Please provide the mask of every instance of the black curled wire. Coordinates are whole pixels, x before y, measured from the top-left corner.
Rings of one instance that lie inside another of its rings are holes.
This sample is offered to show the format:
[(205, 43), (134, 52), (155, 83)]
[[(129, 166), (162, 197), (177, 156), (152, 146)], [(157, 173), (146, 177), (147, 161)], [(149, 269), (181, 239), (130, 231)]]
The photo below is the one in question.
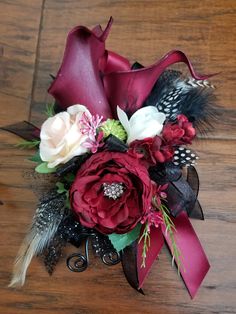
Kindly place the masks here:
[(121, 259), (120, 258), (120, 254), (115, 250), (110, 250), (112, 251), (108, 251), (104, 253), (101, 257), (102, 262), (106, 265), (111, 266), (115, 265), (119, 263)]
[(94, 236), (94, 234), (90, 234), (92, 235), (87, 235), (87, 237), (85, 243), (85, 255), (84, 255), (80, 253), (74, 253), (72, 254), (68, 257), (66, 262), (67, 266), (71, 271), (76, 272), (82, 272), (87, 269), (89, 262), (88, 245), (89, 247), (89, 238), (92, 236)]
[(68, 257), (66, 262), (67, 266), (68, 267), (70, 271), (77, 272), (82, 272), (87, 269), (88, 265), (88, 261), (86, 257), (86, 256), (83, 255), (79, 253), (73, 253)]
[(70, 271), (77, 272), (82, 272), (87, 269), (87, 268), (89, 264), (89, 243), (91, 239), (93, 249), (94, 249), (96, 255), (100, 256), (100, 257), (102, 261), (105, 265), (110, 266), (118, 264), (120, 261), (120, 255), (113, 247), (107, 237), (95, 233), (91, 233), (86, 235), (85, 246), (85, 253), (84, 255), (80, 253), (74, 253), (70, 255), (67, 259), (66, 264)]

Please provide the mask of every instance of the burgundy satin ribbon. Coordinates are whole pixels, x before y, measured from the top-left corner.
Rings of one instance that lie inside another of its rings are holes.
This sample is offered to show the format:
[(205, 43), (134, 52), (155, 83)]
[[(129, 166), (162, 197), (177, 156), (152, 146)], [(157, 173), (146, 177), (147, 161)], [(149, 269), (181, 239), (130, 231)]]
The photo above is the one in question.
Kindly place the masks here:
[[(137, 261), (138, 279), (139, 285), (138, 289), (141, 289), (143, 285), (145, 280), (149, 273), (154, 262), (159, 254), (162, 247), (164, 243), (164, 239), (162, 233), (162, 231), (160, 227), (156, 228), (152, 225), (150, 228), (150, 247), (147, 253), (147, 256), (145, 262), (145, 267), (141, 267), (143, 258), (142, 257), (142, 253), (144, 241), (143, 239), (138, 245), (137, 248), (138, 253), (137, 254)], [(142, 231), (141, 229), (141, 235), (142, 233), (143, 229)]]
[[(195, 296), (200, 286), (210, 267), (208, 260), (186, 213), (184, 211), (179, 214), (177, 218), (171, 218), (176, 228), (175, 236), (175, 240), (180, 252), (181, 266), (179, 270), (192, 299)], [(144, 281), (150, 270), (152, 265), (159, 253), (164, 243), (164, 239), (165, 239), (171, 251), (172, 249), (171, 242), (168, 235), (166, 232), (164, 225), (162, 227), (156, 228), (152, 227), (150, 233), (151, 241), (151, 245), (147, 253), (146, 264), (146, 268), (141, 268), (142, 258), (142, 253), (143, 241), (138, 246), (138, 250), (137, 263), (138, 267), (139, 289), (143, 286)]]

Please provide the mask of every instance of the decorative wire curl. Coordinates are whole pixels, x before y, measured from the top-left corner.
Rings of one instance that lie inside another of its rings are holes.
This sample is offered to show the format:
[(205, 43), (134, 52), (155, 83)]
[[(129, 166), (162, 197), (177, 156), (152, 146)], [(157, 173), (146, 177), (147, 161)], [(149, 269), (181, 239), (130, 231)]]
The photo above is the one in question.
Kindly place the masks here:
[[(69, 256), (66, 261), (67, 267), (68, 267), (70, 271), (77, 272), (82, 272), (86, 270), (89, 264), (89, 240), (98, 236), (95, 234), (91, 234), (87, 236), (85, 243), (85, 253), (84, 255), (80, 253), (74, 253)], [(108, 248), (107, 250), (103, 251), (101, 251), (100, 257), (102, 261), (105, 265), (110, 266), (118, 264), (120, 261), (120, 255), (116, 250), (112, 248)]]

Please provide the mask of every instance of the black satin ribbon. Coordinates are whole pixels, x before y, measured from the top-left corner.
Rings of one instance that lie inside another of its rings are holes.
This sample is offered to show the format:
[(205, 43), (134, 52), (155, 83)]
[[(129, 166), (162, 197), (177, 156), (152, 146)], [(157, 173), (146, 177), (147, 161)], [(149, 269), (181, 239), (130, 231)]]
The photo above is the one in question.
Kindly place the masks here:
[(2, 127), (0, 129), (2, 129), (9, 132), (14, 134), (26, 140), (30, 141), (41, 138), (40, 137), (40, 129), (38, 128), (34, 125), (29, 122), (25, 121), (24, 121), (17, 123)]
[(56, 174), (58, 176), (62, 176), (67, 174), (70, 172), (74, 172), (78, 171), (78, 170), (84, 162), (88, 159), (90, 155), (88, 154), (83, 154), (85, 155), (77, 156), (73, 158), (69, 161), (57, 169)]
[(111, 135), (109, 135), (105, 141), (105, 147), (103, 147), (109, 151), (122, 152), (126, 152), (128, 150), (128, 146), (122, 141), (115, 136)]
[(203, 213), (200, 205), (197, 199), (199, 187), (199, 180), (198, 175), (196, 170), (193, 166), (187, 167), (187, 178), (185, 179), (180, 168), (172, 163), (166, 163), (154, 167), (150, 167), (149, 172), (151, 179), (157, 183), (162, 185), (168, 183), (167, 194), (167, 201), (168, 207), (171, 213), (175, 217), (179, 215), (182, 210), (185, 210), (190, 217), (200, 219), (204, 219)]
[(199, 177), (195, 167), (191, 166), (192, 167), (187, 167), (187, 179), (186, 179), (192, 190), (195, 196), (195, 203), (194, 207), (191, 212), (190, 215), (191, 218), (199, 219), (204, 220), (204, 216), (202, 208), (197, 198), (198, 197), (199, 187)]
[(128, 246), (122, 251), (121, 256), (121, 261), (124, 273), (128, 282), (132, 288), (133, 287), (136, 290), (142, 294), (144, 294), (143, 290), (142, 289), (138, 289), (139, 285), (138, 277), (137, 262), (137, 250), (138, 240), (137, 240), (132, 243), (132, 244)]

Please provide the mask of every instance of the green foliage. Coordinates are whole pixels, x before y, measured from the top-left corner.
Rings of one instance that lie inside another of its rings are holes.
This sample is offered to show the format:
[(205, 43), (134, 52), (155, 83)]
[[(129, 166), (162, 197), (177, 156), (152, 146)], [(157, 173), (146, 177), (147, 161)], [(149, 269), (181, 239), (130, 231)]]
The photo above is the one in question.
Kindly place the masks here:
[(180, 256), (180, 252), (175, 240), (175, 233), (176, 231), (175, 226), (169, 215), (169, 210), (165, 205), (161, 204), (160, 209), (160, 210), (162, 213), (163, 219), (166, 229), (166, 231), (169, 235), (169, 237), (171, 241), (171, 252), (173, 257), (172, 262), (173, 265), (175, 259), (175, 261), (177, 266), (178, 272), (179, 275), (181, 263)]
[(29, 160), (37, 163), (41, 163), (44, 161), (42, 161), (38, 150), (35, 154), (35, 155), (32, 156), (27, 159)]
[(147, 265), (145, 265), (147, 254), (148, 249), (150, 246), (150, 234), (148, 224), (147, 222), (144, 228), (143, 232), (139, 240), (139, 244), (142, 240), (144, 241), (143, 245), (142, 256), (142, 262), (141, 267), (145, 267)]
[(46, 107), (45, 114), (49, 117), (53, 117), (55, 115), (54, 104), (47, 104)]
[(62, 193), (66, 193), (67, 192), (67, 188), (66, 190), (65, 187), (63, 183), (61, 182), (57, 182), (56, 185), (57, 189), (57, 193), (62, 194)]
[(44, 174), (50, 173), (54, 173), (56, 170), (56, 168), (48, 168), (47, 164), (48, 163), (44, 162), (40, 164), (35, 168), (35, 170), (36, 172)]
[(65, 203), (67, 208), (70, 208), (70, 202), (69, 195), (69, 191), (65, 188), (64, 183), (60, 182), (57, 182), (56, 185), (57, 189), (57, 193), (60, 194), (65, 193), (66, 197), (66, 201)]
[(40, 142), (40, 140), (34, 140), (30, 141), (26, 140), (23, 140), (19, 143), (15, 145), (18, 147), (24, 149), (31, 149), (39, 146)]
[(114, 247), (118, 252), (122, 250), (126, 247), (130, 245), (132, 243), (139, 237), (141, 226), (139, 223), (133, 230), (125, 234), (114, 234), (116, 233), (111, 234), (108, 236), (111, 242)]

